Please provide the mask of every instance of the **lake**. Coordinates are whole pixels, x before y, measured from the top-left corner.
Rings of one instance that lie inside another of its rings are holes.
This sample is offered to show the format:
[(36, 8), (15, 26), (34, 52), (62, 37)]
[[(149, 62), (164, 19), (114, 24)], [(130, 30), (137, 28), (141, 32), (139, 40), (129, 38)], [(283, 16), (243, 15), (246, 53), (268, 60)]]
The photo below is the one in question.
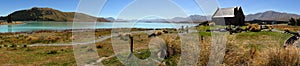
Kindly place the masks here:
[(186, 23), (167, 23), (151, 22), (153, 23), (145, 22), (136, 22), (138, 23), (130, 22), (95, 22), (97, 23), (91, 22), (56, 22), (39, 22), (33, 21), (35, 22), (25, 22), (25, 24), (13, 25), (0, 25), (0, 33), (11, 32), (27, 32), (43, 30), (58, 30), (75, 29), (100, 29), (117, 28), (152, 28), (156, 29), (163, 28), (181, 28), (181, 26), (187, 26), (192, 27), (190, 26), (195, 26), (198, 24)]

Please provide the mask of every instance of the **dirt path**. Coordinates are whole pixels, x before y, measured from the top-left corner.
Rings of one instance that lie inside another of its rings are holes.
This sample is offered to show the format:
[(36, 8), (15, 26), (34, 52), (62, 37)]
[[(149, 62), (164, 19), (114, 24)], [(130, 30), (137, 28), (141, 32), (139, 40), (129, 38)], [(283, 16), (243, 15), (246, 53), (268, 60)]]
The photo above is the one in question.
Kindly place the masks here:
[[(82, 44), (93, 44), (94, 43), (103, 41), (112, 37), (113, 36), (118, 36), (118, 34), (110, 34), (112, 35), (101, 36), (101, 38), (97, 39), (97, 40), (84, 43), (72, 44), (36, 44), (28, 45), (29, 47), (42, 46), (70, 46)], [(153, 30), (149, 30), (147, 31), (140, 31), (130, 32), (133, 33), (141, 33), (139, 32), (149, 33), (153, 32)]]
[[(67, 46), (80, 45), (78, 44), (31, 44), (33, 45), (28, 45), (29, 47), (42, 46)], [(91, 44), (96, 42), (100, 42), (105, 40), (111, 38), (110, 34), (109, 36), (102, 36), (101, 38), (94, 41), (87, 42), (85, 43), (79, 43), (82, 44)], [(115, 36), (114, 34), (113, 36)]]

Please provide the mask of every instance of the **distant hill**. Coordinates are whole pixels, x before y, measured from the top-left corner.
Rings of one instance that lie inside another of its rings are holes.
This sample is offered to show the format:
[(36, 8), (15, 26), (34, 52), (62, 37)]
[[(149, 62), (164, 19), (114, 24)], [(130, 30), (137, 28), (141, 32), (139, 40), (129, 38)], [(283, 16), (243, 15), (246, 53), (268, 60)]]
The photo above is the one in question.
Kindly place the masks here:
[(106, 22), (110, 21), (103, 18), (100, 18), (92, 16), (81, 13), (77, 13), (77, 14), (74, 12), (64, 12), (50, 8), (41, 8), (35, 7), (27, 10), (22, 10), (16, 11), (8, 15), (9, 16), (11, 16), (14, 21), (57, 21), (68, 22), (72, 22), (75, 15), (75, 13), (78, 17), (79, 16), (81, 17), (77, 20), (75, 21), (88, 22), (92, 22), (97, 18), (97, 21), (100, 22)]
[(109, 17), (104, 19), (111, 21), (115, 21), (116, 19), (112, 17)]
[(283, 21), (287, 21), (291, 18), (300, 18), (300, 15), (288, 13), (285, 13), (273, 11), (267, 11), (265, 12), (253, 14), (250, 14), (246, 16), (245, 20), (247, 21), (258, 20), (270, 20)]
[(188, 17), (175, 17), (171, 19), (170, 20), (170, 21), (175, 22), (200, 22), (207, 21), (207, 17), (206, 16), (198, 15), (191, 15)]
[[(291, 18), (300, 18), (300, 15), (295, 14), (287, 13), (272, 11), (267, 11), (265, 12), (253, 14), (245, 15), (246, 16), (245, 20), (247, 21), (258, 20), (268, 20), (283, 21), (287, 21)], [(207, 17), (202, 15), (192, 15), (188, 17), (176, 17), (171, 19), (171, 21), (176, 22), (191, 22), (191, 19), (193, 22), (197, 22), (210, 21), (206, 19), (208, 18)]]
[[(76, 13), (76, 15), (81, 17), (76, 20), (76, 21), (87, 22), (93, 22), (95, 18), (99, 22), (106, 22), (113, 21), (117, 20), (111, 17), (107, 18), (102, 18), (96, 17), (81, 13), (69, 12), (63, 12), (55, 9), (49, 8), (43, 8), (33, 7), (33, 8), (25, 10), (20, 10), (12, 13), (8, 15), (11, 16), (14, 21), (55, 21), (68, 22), (72, 22)], [(246, 15), (245, 21), (260, 20), (270, 20), (283, 21), (287, 21), (291, 18), (300, 18), (300, 15), (295, 14), (287, 13), (272, 11), (268, 11), (264, 12), (253, 14)], [(202, 15), (192, 15), (188, 17), (176, 17), (169, 19), (158, 19), (146, 20), (142, 20), (140, 21), (151, 22), (168, 22), (166, 21), (175, 22), (200, 22), (207, 21), (207, 17)], [(4, 18), (6, 17), (2, 17), (0, 18)]]
[(192, 15), (187, 18), (189, 18), (194, 22), (200, 22), (207, 21), (209, 19), (205, 16), (199, 15)]

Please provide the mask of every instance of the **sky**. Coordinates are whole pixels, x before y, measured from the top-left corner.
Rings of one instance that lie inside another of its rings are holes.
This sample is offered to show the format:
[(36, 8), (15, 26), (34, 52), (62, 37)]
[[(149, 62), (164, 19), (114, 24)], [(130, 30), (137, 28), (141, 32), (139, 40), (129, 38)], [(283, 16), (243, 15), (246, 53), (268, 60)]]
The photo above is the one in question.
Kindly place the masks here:
[[(300, 3), (300, 0), (217, 0), (218, 4), (218, 6), (222, 8), (238, 6), (242, 6), (243, 10), (246, 15), (248, 14), (252, 14), (271, 10), (275, 11), (291, 13), (300, 14), (300, 8), (297, 8), (297, 4)], [(80, 4), (80, 0), (0, 0), (0, 16), (5, 16), (13, 12), (18, 10), (29, 9), (33, 7), (48, 7), (52, 8), (66, 12), (76, 12), (77, 10), (78, 4)], [(164, 10), (169, 10), (168, 13), (172, 13), (177, 14), (181, 11), (175, 8), (176, 7), (177, 7), (181, 9), (185, 12), (186, 15), (194, 15), (196, 14), (201, 15), (205, 14), (203, 12), (195, 0), (170, 0), (172, 4), (178, 5), (171, 8), (168, 6), (174, 6), (172, 5), (164, 5), (163, 3), (159, 2), (161, 4), (157, 4), (153, 2), (150, 2), (136, 4), (134, 5), (139, 5), (131, 8), (137, 12), (138, 13), (133, 13), (132, 15), (126, 15), (134, 17), (134, 15), (133, 14), (139, 14), (138, 11), (142, 11), (144, 7), (158, 7), (157, 10), (163, 10), (164, 7), (166, 9)], [(101, 14), (92, 14), (93, 16), (104, 17), (115, 17), (120, 16), (121, 13), (125, 11), (127, 7), (134, 4), (135, 0), (107, 0), (102, 9), (100, 13)], [(181, 17), (181, 15), (176, 16), (172, 15), (172, 16), (177, 17)], [(155, 1), (153, 0), (143, 0), (145, 1)], [(164, 15), (164, 12), (160, 13)], [(176, 10), (177, 11), (172, 11), (172, 10)], [(148, 6), (147, 5), (147, 3), (149, 3)], [(93, 8), (92, 5), (91, 8)]]

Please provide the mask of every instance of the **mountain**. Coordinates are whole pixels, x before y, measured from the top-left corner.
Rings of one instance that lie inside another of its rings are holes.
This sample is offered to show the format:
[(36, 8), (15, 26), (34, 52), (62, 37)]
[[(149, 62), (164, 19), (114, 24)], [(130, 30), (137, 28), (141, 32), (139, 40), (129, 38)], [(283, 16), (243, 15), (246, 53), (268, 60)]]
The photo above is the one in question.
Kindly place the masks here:
[[(246, 18), (245, 19), (246, 21), (259, 20), (270, 20), (283, 21), (287, 21), (291, 18), (300, 18), (300, 15), (296, 14), (288, 13), (281, 12), (271, 11), (265, 11), (267, 12), (263, 12), (254, 14), (245, 15)], [(206, 16), (198, 15), (192, 15), (188, 17), (175, 17), (171, 19), (170, 20), (170, 21), (177, 22), (191, 22), (191, 20), (194, 22), (198, 22), (209, 21)]]
[(247, 21), (258, 20), (270, 20), (283, 21), (287, 21), (291, 18), (300, 18), (300, 15), (288, 13), (285, 13), (273, 11), (267, 11), (265, 12), (253, 14), (250, 14), (246, 16), (245, 20)]
[(207, 19), (208, 21), (207, 16), (197, 15), (192, 15), (187, 18), (189, 18), (194, 22), (200, 22), (207, 21)]
[[(260, 20), (268, 20), (283, 21), (287, 21), (291, 18), (300, 18), (300, 15), (289, 13), (280, 12), (272, 11), (265, 11), (267, 12), (263, 12), (254, 14), (245, 15), (245, 21)], [(209, 21), (209, 18), (205, 16), (201, 15), (191, 15), (187, 17), (176, 17), (169, 19), (158, 19), (146, 20), (142, 20), (140, 21), (155, 22), (167, 22), (165, 21), (174, 22), (200, 22)]]
[(96, 18), (98, 22), (106, 22), (110, 21), (103, 18), (100, 18), (88, 15), (82, 13), (68, 12), (64, 12), (50, 8), (43, 8), (33, 7), (33, 8), (26, 10), (22, 10), (16, 11), (8, 15), (9, 16), (13, 19), (11, 20), (18, 21), (57, 21), (70, 22), (74, 21), (74, 16), (77, 15), (75, 16), (79, 16), (81, 17), (76, 20), (76, 21), (85, 22), (93, 22)]
[(109, 17), (104, 19), (111, 21), (115, 21), (115, 18), (111, 17)]
[(188, 18), (184, 17), (175, 17), (173, 18), (168, 21), (177, 22), (183, 22), (192, 21)]
[[(156, 19), (146, 19), (138, 20), (138, 22), (169, 22), (165, 19), (162, 19), (158, 18)], [(137, 21), (135, 20), (130, 20), (133, 21)]]
[(191, 15), (188, 17), (175, 17), (169, 20), (169, 21), (176, 22), (200, 22), (207, 21), (207, 17), (206, 16), (198, 15)]

